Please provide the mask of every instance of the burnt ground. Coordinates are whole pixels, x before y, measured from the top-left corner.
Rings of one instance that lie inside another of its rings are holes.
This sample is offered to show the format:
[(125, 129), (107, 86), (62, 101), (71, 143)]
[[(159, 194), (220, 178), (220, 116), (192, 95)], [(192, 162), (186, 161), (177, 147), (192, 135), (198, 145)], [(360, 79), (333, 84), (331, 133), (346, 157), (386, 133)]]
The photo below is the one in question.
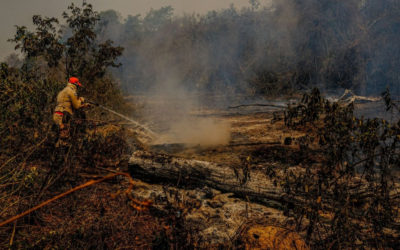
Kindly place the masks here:
[[(284, 213), (282, 209), (273, 208), (247, 199), (204, 186), (185, 188), (172, 183), (149, 183), (136, 179), (132, 194), (135, 199), (142, 201), (150, 200), (153, 204), (147, 208), (135, 206), (123, 193), (129, 184), (125, 177), (121, 177), (86, 188), (60, 199), (1, 230), (2, 246), (12, 245), (18, 248), (42, 248), (47, 249), (55, 247), (70, 248), (166, 249), (199, 248), (257, 248), (274, 247), (282, 249), (308, 249), (303, 240), (305, 236), (294, 233), (296, 224), (290, 214)], [(289, 168), (297, 168), (306, 161), (320, 162), (318, 153), (301, 151), (297, 139), (307, 134), (312, 134), (313, 130), (305, 128), (294, 130), (287, 128), (281, 119), (276, 120), (275, 109), (263, 107), (247, 107), (232, 110), (218, 111), (194, 112), (195, 116), (210, 117), (230, 123), (231, 138), (227, 145), (210, 146), (173, 144), (155, 145), (140, 145), (140, 150), (150, 151), (155, 154), (165, 154), (179, 158), (205, 161), (239, 169), (246, 165), (250, 170), (250, 178), (256, 179), (260, 176), (279, 182), (281, 172)], [(56, 193), (47, 192), (44, 198), (49, 198), (91, 179), (106, 175), (108, 171), (85, 169), (68, 182), (68, 178)], [(16, 207), (7, 214), (3, 214), (4, 219), (20, 209)], [(126, 127), (133, 135), (137, 135), (136, 131)], [(110, 163), (109, 169), (116, 170), (116, 166)], [(123, 172), (125, 167), (119, 166)]]
[[(165, 207), (173, 206), (181, 215), (183, 226), (190, 235), (191, 244), (202, 248), (217, 247), (227, 247), (234, 248), (240, 246), (290, 248), (306, 248), (300, 236), (296, 234), (289, 237), (289, 239), (282, 238), (276, 246), (272, 242), (279, 237), (272, 233), (276, 228), (278, 233), (294, 230), (294, 221), (280, 209), (270, 207), (238, 197), (230, 193), (226, 193), (203, 186), (186, 188), (178, 187), (173, 183), (150, 184), (143, 183), (136, 188), (133, 193), (138, 199), (150, 199), (155, 201), (153, 206), (165, 211)], [(231, 137), (229, 143), (225, 145), (210, 146), (173, 144), (151, 145), (149, 150), (156, 154), (164, 154), (178, 158), (197, 160), (231, 167), (240, 171), (245, 165), (249, 167), (249, 178), (256, 179), (260, 176), (268, 178), (278, 180), (276, 174), (288, 168), (297, 167), (304, 157), (313, 158), (308, 155), (302, 155), (297, 144), (297, 138), (305, 135), (306, 131), (288, 129), (284, 124), (282, 119), (276, 120), (273, 114), (275, 110), (268, 108), (259, 108), (246, 107), (239, 110), (197, 112), (191, 115), (207, 117), (230, 123)], [(259, 234), (249, 235), (245, 233), (257, 227), (261, 227)], [(294, 239), (298, 239), (296, 245), (291, 246), (285, 244)], [(264, 237), (263, 242), (259, 242), (259, 235)]]
[[(272, 112), (263, 112), (247, 110), (246, 112), (238, 113), (225, 114), (217, 118), (220, 120), (229, 122), (230, 126), (231, 138), (228, 145), (202, 147), (201, 145), (196, 145), (180, 150), (169, 152), (177, 156), (201, 160), (230, 165), (241, 164), (243, 157), (252, 156), (254, 160), (267, 162), (272, 160), (269, 156), (273, 154), (276, 161), (275, 152), (279, 156), (279, 150), (283, 147), (285, 139), (289, 137), (293, 139), (303, 136), (305, 132), (292, 130), (288, 128), (283, 124), (283, 120), (275, 121)], [(290, 146), (285, 145), (284, 148), (290, 150), (294, 148), (294, 145)], [(268, 152), (264, 152), (267, 148), (269, 152), (271, 148), (273, 152), (268, 156)], [(291, 160), (285, 157), (281, 161)]]
[[(162, 208), (167, 204), (172, 205), (181, 213), (183, 226), (190, 234), (191, 243), (204, 248), (215, 247), (232, 247), (244, 246), (248, 248), (269, 248), (286, 249), (307, 248), (303, 243), (305, 229), (309, 221), (304, 220), (302, 226), (296, 228), (291, 212), (285, 209), (267, 205), (247, 198), (202, 187), (195, 189), (177, 187), (176, 183), (165, 183), (159, 184), (146, 185), (136, 189), (136, 197), (157, 200), (153, 206)], [(275, 119), (283, 116), (280, 112), (274, 113), (277, 110), (266, 107), (244, 107), (235, 110), (193, 112), (193, 116), (209, 117), (230, 123), (231, 137), (229, 143), (224, 145), (204, 147), (200, 145), (164, 144), (151, 146), (149, 150), (156, 154), (165, 154), (179, 158), (205, 161), (237, 169), (240, 175), (245, 168), (248, 173), (249, 179), (271, 181), (276, 185), (276, 190), (282, 190), (279, 182), (283, 181), (285, 172), (289, 169), (301, 170), (305, 166), (310, 164), (323, 165), (325, 157), (319, 151), (317, 146), (312, 146), (307, 150), (301, 149), (301, 140), (306, 136), (315, 136), (315, 131), (307, 126), (291, 129), (284, 125), (283, 119)], [(280, 239), (279, 242), (294, 241), (293, 237), (300, 240), (294, 246), (275, 245), (276, 235), (271, 234), (271, 226), (288, 232), (303, 231), (300, 235), (293, 236), (289, 239)], [(363, 116), (372, 112), (380, 115), (384, 113), (378, 111), (383, 105), (367, 104), (356, 104), (356, 115)], [(320, 216), (327, 221), (333, 220), (332, 214), (320, 212)], [(258, 227), (264, 228), (259, 233), (250, 235), (247, 233)]]
[[(47, 249), (57, 247), (73, 249), (80, 248), (156, 249), (185, 248), (189, 247), (212, 248), (222, 247), (233, 248), (250, 244), (248, 240), (257, 242), (260, 237), (267, 244), (281, 232), (289, 232), (290, 238), (298, 241), (297, 246), (304, 246), (299, 235), (290, 233), (294, 223), (282, 211), (236, 197), (230, 193), (225, 193), (205, 186), (186, 188), (178, 187), (173, 183), (149, 184), (137, 179), (132, 194), (136, 200), (152, 200), (152, 205), (149, 209), (136, 206), (122, 193), (130, 185), (125, 177), (118, 177), (111, 180), (88, 187), (55, 201), (23, 218), (2, 228), (0, 235), (2, 246), (12, 246), (18, 248), (42, 248)], [(272, 112), (259, 109), (246, 108), (246, 110), (210, 111), (194, 114), (198, 116), (211, 116), (217, 119), (228, 121), (231, 125), (231, 138), (229, 144), (225, 145), (203, 147), (199, 145), (164, 145), (150, 146), (141, 144), (139, 148), (180, 158), (201, 160), (239, 169), (245, 162), (249, 162), (254, 175), (260, 174), (265, 177), (267, 169), (296, 165), (298, 156), (295, 143), (283, 145), (286, 137), (296, 138), (305, 132), (288, 130), (281, 121), (273, 122)], [(96, 179), (109, 173), (99, 169), (83, 168), (70, 173), (55, 186), (46, 191), (41, 198), (43, 201), (92, 179)], [(37, 203), (34, 194), (20, 201), (20, 205), (13, 204), (2, 214), (2, 218), (8, 218), (23, 211)], [(111, 161), (106, 163), (108, 169), (122, 171), (127, 169)], [(39, 162), (27, 167), (45, 173), (49, 170)], [(127, 129), (130, 142), (138, 146), (137, 140), (132, 140), (131, 136), (138, 136), (128, 125)], [(116, 129), (115, 126), (107, 126), (103, 129), (97, 129), (96, 133), (108, 133)], [(247, 235), (248, 230), (255, 230), (259, 233)], [(20, 199), (17, 194), (14, 199)], [(283, 239), (282, 244), (288, 244)]]

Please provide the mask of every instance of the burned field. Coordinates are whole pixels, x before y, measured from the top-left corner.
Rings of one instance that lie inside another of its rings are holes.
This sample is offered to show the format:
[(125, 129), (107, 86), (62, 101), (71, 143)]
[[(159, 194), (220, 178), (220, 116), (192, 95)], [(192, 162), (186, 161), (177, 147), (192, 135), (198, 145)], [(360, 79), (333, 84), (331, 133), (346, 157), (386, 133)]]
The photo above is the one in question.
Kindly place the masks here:
[[(130, 160), (130, 173), (154, 185), (138, 189), (139, 193), (147, 198), (158, 197), (162, 200), (172, 200), (178, 210), (181, 203), (186, 204), (182, 211), (186, 227), (197, 235), (192, 235), (195, 245), (200, 247), (221, 246), (271, 247), (284, 248), (280, 240), (272, 239), (262, 241), (257, 237), (266, 237), (273, 226), (296, 232), (314, 248), (331, 244), (336, 248), (367, 246), (381, 246), (394, 247), (399, 236), (397, 226), (399, 222), (398, 205), (399, 178), (398, 173), (398, 132), (388, 134), (387, 145), (381, 146), (371, 141), (370, 134), (357, 134), (358, 129), (379, 135), (378, 141), (386, 136), (377, 123), (387, 121), (377, 119), (367, 120), (353, 116), (352, 106), (340, 106), (327, 102), (316, 91), (302, 99), (304, 103), (284, 112), (280, 111), (248, 107), (235, 112), (214, 114), (207, 112), (207, 116), (229, 121), (231, 134), (230, 142), (226, 145), (210, 146), (173, 144), (153, 145), (148, 152), (136, 152)], [(377, 147), (371, 151), (381, 154), (371, 156), (356, 144), (352, 144), (352, 153), (346, 151), (346, 144), (355, 141), (365, 147)], [(378, 109), (385, 105), (381, 104), (357, 103), (355, 113), (359, 114), (374, 106)], [(242, 234), (257, 227), (262, 227), (261, 235), (246, 236)], [(299, 117), (291, 116), (296, 108), (303, 109)], [(329, 146), (328, 138), (337, 140)], [(365, 122), (368, 129), (359, 126)], [(307, 246), (297, 242), (299, 248)], [(374, 217), (364, 219), (367, 214)], [(348, 137), (350, 141), (340, 142)], [(387, 161), (387, 165), (377, 161)], [(358, 161), (360, 155), (365, 158)], [(173, 189), (168, 191), (165, 185)], [(357, 135), (365, 137), (356, 139)], [(172, 191), (175, 197), (170, 197)]]
[[(222, 246), (227, 247), (243, 247), (251, 241), (257, 246), (257, 240), (244, 234), (254, 227), (260, 227), (260, 237), (266, 237), (265, 241), (270, 243), (259, 247), (273, 246), (273, 241), (277, 240), (277, 247), (290, 246), (291, 238), (300, 239), (298, 235), (291, 236), (287, 239), (278, 239), (268, 238), (269, 231), (277, 230), (284, 233), (293, 231), (294, 221), (284, 215), (281, 189), (277, 183), (276, 173), (282, 171), (286, 168), (297, 164), (298, 153), (294, 145), (284, 145), (285, 138), (296, 138), (302, 136), (304, 132), (285, 129), (283, 121), (273, 122), (272, 112), (266, 111), (259, 112), (251, 109), (239, 112), (206, 114), (214, 119), (222, 120), (230, 124), (231, 137), (228, 144), (210, 146), (173, 144), (151, 145), (148, 151), (135, 152), (130, 160), (129, 170), (133, 177), (146, 181), (146, 185), (138, 187), (134, 192), (136, 197), (155, 200), (154, 206), (165, 210), (166, 204), (173, 205), (181, 215), (183, 219), (185, 228), (190, 232), (192, 238), (190, 242), (196, 246), (205, 248)], [(302, 240), (294, 246), (306, 248)]]
[[(360, 119), (353, 115), (352, 106), (328, 102), (315, 90), (296, 103), (286, 108), (251, 106), (229, 109), (191, 111), (189, 116), (210, 128), (210, 124), (223, 124), (228, 130), (229, 140), (214, 144), (196, 143), (192, 136), (188, 143), (180, 142), (172, 143), (170, 136), (165, 144), (151, 139), (144, 129), (117, 120), (89, 129), (91, 147), (80, 145), (61, 171), (45, 173), (46, 164), (40, 160), (26, 166), (27, 171), (41, 180), (30, 187), (39, 192), (5, 208), (4, 218), (28, 208), (30, 199), (38, 197), (42, 200), (91, 180), (99, 180), (108, 174), (123, 172), (129, 175), (110, 179), (61, 198), (1, 229), (6, 243), (23, 247), (47, 247), (52, 246), (122, 248), (245, 248), (310, 249), (331, 245), (335, 248), (360, 247), (382, 247), (395, 248), (399, 235), (399, 178), (398, 174), (399, 148), (398, 125), (379, 119)], [(356, 104), (358, 112), (372, 105), (368, 104)], [(58, 185), (49, 186), (54, 177)], [(203, 123), (208, 118), (212, 123)], [(9, 190), (5, 190), (4, 195), (9, 195)], [(209, 131), (200, 129), (201, 133)]]

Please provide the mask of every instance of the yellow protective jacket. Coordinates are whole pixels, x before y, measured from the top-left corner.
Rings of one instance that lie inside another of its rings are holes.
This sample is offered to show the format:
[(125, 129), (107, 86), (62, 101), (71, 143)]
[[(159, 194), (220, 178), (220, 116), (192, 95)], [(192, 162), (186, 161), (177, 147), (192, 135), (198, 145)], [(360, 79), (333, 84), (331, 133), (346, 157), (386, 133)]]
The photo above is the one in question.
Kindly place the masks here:
[(56, 112), (61, 112), (61, 113), (65, 111), (72, 115), (74, 110), (81, 108), (83, 104), (80, 98), (78, 98), (77, 92), (77, 88), (74, 84), (68, 83), (66, 87), (61, 91), (59, 93), (57, 97), (57, 103), (53, 117), (53, 119), (59, 126), (62, 122), (62, 116), (57, 114)]

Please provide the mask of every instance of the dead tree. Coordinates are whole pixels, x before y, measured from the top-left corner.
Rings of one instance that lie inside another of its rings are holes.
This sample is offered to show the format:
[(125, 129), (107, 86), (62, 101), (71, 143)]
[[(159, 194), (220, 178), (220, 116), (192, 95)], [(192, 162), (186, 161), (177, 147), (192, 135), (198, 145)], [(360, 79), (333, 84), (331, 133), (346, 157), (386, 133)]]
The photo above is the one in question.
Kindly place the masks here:
[(129, 165), (129, 171), (133, 177), (151, 183), (166, 183), (182, 187), (191, 188), (200, 188), (206, 186), (228, 193), (232, 193), (237, 197), (250, 201), (255, 202), (271, 207), (280, 208), (287, 203), (280, 187), (275, 185), (264, 173), (253, 171), (249, 177), (244, 180), (246, 173), (239, 173), (236, 169), (226, 166), (219, 165), (214, 163), (203, 161), (173, 157), (168, 155), (155, 154), (141, 151), (136, 153), (130, 158)]

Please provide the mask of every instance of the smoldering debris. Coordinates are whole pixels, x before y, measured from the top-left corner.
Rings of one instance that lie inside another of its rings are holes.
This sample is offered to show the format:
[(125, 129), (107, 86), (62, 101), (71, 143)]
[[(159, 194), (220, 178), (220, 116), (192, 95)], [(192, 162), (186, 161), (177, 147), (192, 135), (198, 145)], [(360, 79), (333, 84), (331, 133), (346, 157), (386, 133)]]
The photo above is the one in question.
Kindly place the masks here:
[(224, 121), (220, 121), (212, 118), (207, 118), (191, 117), (176, 122), (171, 124), (167, 132), (161, 135), (158, 139), (154, 141), (154, 144), (164, 144), (179, 143), (191, 145), (209, 146), (216, 145), (221, 145), (228, 144), (230, 139), (230, 124)]
[[(172, 70), (168, 67), (167, 70), (159, 69), (159, 80), (155, 83), (156, 87), (145, 95), (144, 102), (145, 109), (144, 114), (145, 118), (155, 127), (159, 135), (151, 144), (171, 144), (175, 143), (206, 146), (226, 144), (230, 141), (230, 127), (229, 123), (220, 119), (208, 117), (200, 117), (194, 116), (192, 112), (201, 110), (203, 105), (197, 92), (186, 88), (180, 75), (177, 70)], [(160, 61), (164, 60), (160, 57)]]

